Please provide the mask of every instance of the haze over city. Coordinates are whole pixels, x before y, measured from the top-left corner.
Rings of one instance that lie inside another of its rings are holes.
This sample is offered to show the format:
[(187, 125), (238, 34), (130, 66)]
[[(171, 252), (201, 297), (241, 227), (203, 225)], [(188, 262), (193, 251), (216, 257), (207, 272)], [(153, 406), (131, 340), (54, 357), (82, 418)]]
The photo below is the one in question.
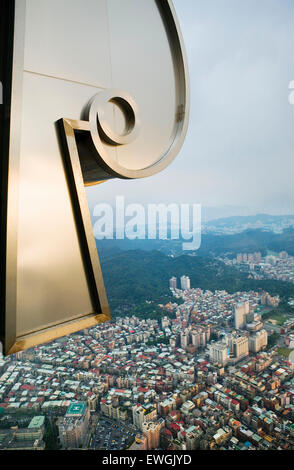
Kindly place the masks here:
[[(294, 450), (294, 194), (293, 177), (294, 111), (293, 0), (17, 0), (0, 0), (0, 60), (7, 70), (0, 78), (6, 89), (0, 117), (6, 135), (1, 140), (1, 193), (0, 268), (0, 451), (37, 450), (71, 452), (84, 461), (140, 468), (142, 463), (158, 465), (199, 464), (199, 451)], [(182, 53), (182, 32), (187, 53), (188, 67)], [(180, 23), (174, 21), (173, 4)], [(97, 185), (113, 175), (119, 177)], [(89, 218), (84, 185), (90, 208)], [(24, 61), (18, 49), (24, 48)], [(186, 134), (190, 106), (190, 123)]]
[(294, 18), (294, 4), (290, 1), (277, 2), (272, 0), (237, 2), (233, 0), (212, 1), (194, 0), (175, 0), (174, 4), (183, 33), (189, 65), (191, 96), (190, 122), (186, 140), (178, 157), (165, 171), (150, 178), (129, 181), (114, 180), (100, 186), (87, 189), (91, 208), (100, 201), (111, 202), (117, 194), (124, 195), (130, 202), (180, 202), (199, 203), (209, 208), (208, 218), (264, 212), (272, 214), (288, 214), (293, 212), (294, 190), (292, 180), (294, 168), (293, 152), (294, 144), (294, 106), (289, 103), (289, 82), (294, 79), (294, 59), (292, 47), (294, 40), (293, 22)]

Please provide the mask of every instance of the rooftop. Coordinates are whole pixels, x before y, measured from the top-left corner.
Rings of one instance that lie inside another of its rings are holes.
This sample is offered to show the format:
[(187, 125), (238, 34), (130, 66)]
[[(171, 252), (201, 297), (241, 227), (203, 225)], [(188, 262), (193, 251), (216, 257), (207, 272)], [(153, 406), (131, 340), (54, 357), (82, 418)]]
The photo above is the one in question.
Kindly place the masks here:
[(73, 416), (75, 417), (82, 416), (85, 410), (86, 406), (87, 406), (85, 402), (71, 402), (66, 412), (66, 417), (70, 417)]
[(44, 416), (34, 416), (30, 422), (28, 428), (30, 429), (35, 428), (39, 428), (44, 425), (45, 418)]

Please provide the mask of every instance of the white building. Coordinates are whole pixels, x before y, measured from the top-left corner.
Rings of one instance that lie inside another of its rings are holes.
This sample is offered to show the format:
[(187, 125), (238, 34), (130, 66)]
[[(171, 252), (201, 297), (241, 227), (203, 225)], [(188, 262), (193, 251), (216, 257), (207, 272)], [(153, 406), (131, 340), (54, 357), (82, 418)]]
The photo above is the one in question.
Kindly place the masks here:
[(266, 347), (267, 345), (268, 339), (267, 330), (263, 329), (259, 331), (249, 337), (249, 348), (250, 352), (257, 352)]
[(239, 303), (235, 306), (234, 318), (235, 320), (235, 327), (236, 329), (240, 329), (244, 327), (246, 324), (246, 315), (249, 313), (250, 309), (249, 305), (249, 301), (245, 301), (247, 302)]
[(241, 358), (246, 356), (249, 354), (248, 337), (246, 336), (241, 336), (234, 338), (232, 342), (232, 352), (235, 358)]
[(184, 290), (190, 289), (190, 278), (188, 276), (182, 275), (180, 279), (181, 283), (181, 289)]
[(177, 288), (177, 279), (176, 277), (172, 277), (169, 281), (169, 287), (175, 289)]
[(227, 345), (221, 342), (217, 342), (210, 345), (210, 359), (214, 362), (224, 365), (227, 363), (228, 359)]

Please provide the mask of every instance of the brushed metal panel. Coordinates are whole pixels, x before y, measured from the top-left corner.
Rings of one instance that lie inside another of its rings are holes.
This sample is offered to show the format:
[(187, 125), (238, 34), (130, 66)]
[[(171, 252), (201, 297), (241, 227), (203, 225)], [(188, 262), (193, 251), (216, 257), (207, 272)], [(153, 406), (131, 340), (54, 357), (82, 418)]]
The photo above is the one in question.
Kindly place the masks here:
[(26, 22), (24, 68), (30, 71), (102, 87), (111, 87), (111, 76), (109, 42), (107, 10), (107, 0), (26, 0)]
[[(5, 318), (11, 318), (5, 336), (5, 353), (12, 353), (110, 319), (109, 310), (90, 220), (83, 183), (82, 170), (86, 183), (96, 183), (109, 178), (140, 178), (161, 171), (175, 158), (183, 142), (188, 123), (189, 105), (189, 92), (186, 61), (181, 38), (171, 0), (16, 0), (16, 19), (15, 54), (13, 68), (14, 95), (12, 105), (7, 232), (8, 238), (6, 284), (6, 303)], [(87, 118), (89, 100), (100, 106), (97, 119), (93, 110)], [(107, 139), (96, 132), (100, 125)], [(103, 101), (111, 95), (116, 103)], [(133, 137), (127, 132), (134, 129)], [(124, 107), (121, 98), (126, 97)], [(63, 132), (57, 132), (63, 124)], [(99, 142), (94, 142), (94, 134)]]
[[(13, 45), (10, 46), (13, 54), (12, 76), (6, 79), (11, 81), (11, 103), (10, 116), (5, 118), (10, 120), (10, 125), (9, 148), (8, 154), (0, 157), (8, 160), (7, 186), (6, 241), (4, 241), (5, 233), (1, 234), (1, 245), (4, 244), (6, 253), (5, 273), (6, 283), (1, 275), (0, 280), (2, 286), (4, 283), (5, 295), (4, 297), (5, 307), (0, 313), (3, 317), (4, 331), (1, 331), (1, 335), (4, 341), (4, 352), (6, 353), (15, 342), (16, 318), (16, 306), (17, 268), (18, 212), (18, 184), (19, 162), (20, 139), (22, 83), (23, 57), (24, 29), (25, 3), (16, 1), (14, 7), (15, 8), (14, 15), (15, 16)], [(4, 93), (4, 99), (5, 113), (9, 113), (7, 104), (8, 96)], [(12, 28), (11, 22), (11, 18), (4, 17), (8, 27)], [(13, 59), (18, 56), (17, 62)], [(13, 4), (8, 7), (13, 9)], [(1, 199), (1, 204), (6, 204)]]
[[(112, 71), (112, 81), (113, 87), (121, 88), (130, 94), (138, 105), (142, 126), (139, 137), (131, 144), (118, 147), (118, 163), (126, 168), (136, 170), (149, 166), (158, 160), (169, 148), (174, 138), (176, 116), (179, 100), (172, 53), (170, 44), (171, 40), (163, 23), (156, 1), (144, 0), (108, 0)], [(120, 116), (116, 110), (117, 126), (117, 132), (124, 126)]]
[(92, 311), (91, 303), (78, 239), (67, 181), (58, 145), (54, 123), (61, 115), (79, 116), (81, 110), (93, 93), (94, 88), (24, 72), (22, 125), (21, 132), (19, 209), (17, 323), (17, 334), (22, 335), (43, 325), (48, 326)]

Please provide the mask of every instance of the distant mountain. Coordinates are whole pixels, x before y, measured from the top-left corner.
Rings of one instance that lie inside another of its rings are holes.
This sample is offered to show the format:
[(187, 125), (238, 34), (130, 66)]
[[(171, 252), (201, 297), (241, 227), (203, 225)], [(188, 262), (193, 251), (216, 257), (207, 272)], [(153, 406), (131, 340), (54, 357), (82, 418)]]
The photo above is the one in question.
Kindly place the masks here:
[[(240, 233), (231, 234), (229, 235), (225, 234), (217, 235), (213, 233), (202, 234), (200, 248), (196, 251), (196, 255), (213, 257), (225, 254), (234, 258), (238, 252), (249, 253), (259, 251), (264, 255), (269, 251), (274, 251), (279, 252), (285, 250), (290, 254), (294, 256), (294, 228), (289, 228), (278, 234), (271, 231), (266, 231), (261, 229), (249, 230), (245, 230)], [(182, 240), (130, 240), (126, 239), (122, 240), (117, 240), (101, 240), (97, 241), (99, 252), (101, 251), (102, 256), (109, 257), (109, 254), (113, 254), (115, 249), (126, 250), (132, 250), (136, 249), (148, 251), (157, 250), (167, 254), (173, 254), (177, 256), (181, 254), (188, 254), (189, 252), (182, 251)]]
[(274, 215), (264, 214), (260, 214), (245, 216), (235, 216), (215, 219), (215, 220), (206, 221), (205, 226), (210, 227), (212, 226), (217, 227), (232, 227), (238, 225), (246, 225), (250, 224), (254, 225), (258, 224), (261, 226), (269, 226), (275, 224), (281, 225), (288, 226), (294, 225), (294, 215)]
[(294, 228), (289, 228), (280, 233), (276, 234), (271, 231), (257, 230), (246, 230), (240, 233), (228, 235), (203, 234), (201, 246), (197, 253), (201, 255), (217, 256), (225, 254), (229, 256), (233, 257), (238, 253), (252, 253), (259, 250), (264, 256), (269, 251), (279, 252), (285, 250), (290, 254), (294, 256)]

